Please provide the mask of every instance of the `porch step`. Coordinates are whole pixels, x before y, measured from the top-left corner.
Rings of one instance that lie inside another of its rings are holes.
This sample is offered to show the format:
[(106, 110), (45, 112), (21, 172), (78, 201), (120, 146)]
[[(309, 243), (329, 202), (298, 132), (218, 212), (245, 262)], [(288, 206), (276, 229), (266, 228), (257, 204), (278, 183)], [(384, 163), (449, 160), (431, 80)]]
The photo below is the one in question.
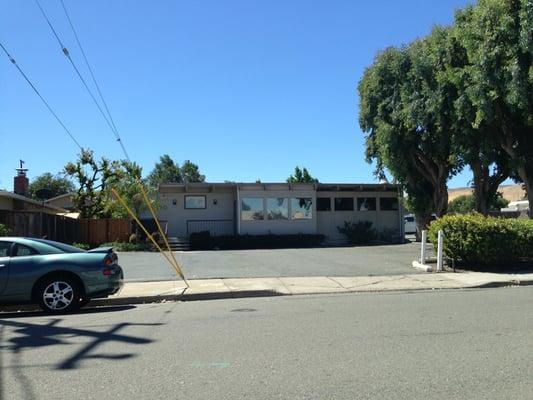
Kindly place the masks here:
[(186, 238), (174, 237), (168, 237), (167, 240), (170, 247), (172, 251), (185, 251), (190, 250), (190, 244), (188, 239)]

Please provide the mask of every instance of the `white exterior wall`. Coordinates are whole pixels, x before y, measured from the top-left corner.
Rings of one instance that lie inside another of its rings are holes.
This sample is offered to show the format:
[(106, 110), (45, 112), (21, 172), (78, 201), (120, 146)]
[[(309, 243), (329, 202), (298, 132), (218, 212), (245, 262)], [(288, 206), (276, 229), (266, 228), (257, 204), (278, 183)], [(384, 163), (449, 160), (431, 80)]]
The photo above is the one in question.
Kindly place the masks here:
[[(260, 235), (267, 234), (317, 234), (316, 193), (313, 188), (309, 188), (310, 185), (300, 188), (296, 186), (289, 190), (286, 185), (279, 185), (279, 188), (267, 186), (267, 190), (260, 188), (251, 188), (247, 187), (239, 189), (239, 210), (238, 217), (241, 218), (242, 198), (287, 198), (289, 205), (289, 220), (270, 220), (266, 219), (249, 221), (240, 219), (240, 234)], [(290, 218), (291, 212), (290, 201), (291, 198), (312, 198), (312, 219), (292, 220)]]
[[(317, 192), (316, 197), (319, 198), (327, 197), (331, 199), (331, 211), (318, 211), (318, 233), (326, 236), (326, 243), (337, 244), (345, 243), (346, 239), (343, 235), (339, 233), (337, 227), (342, 226), (345, 221), (353, 222), (364, 221), (368, 221), (372, 222), (372, 226), (376, 231), (381, 232), (385, 230), (394, 230), (399, 236), (401, 231), (400, 210), (388, 211), (384, 211), (380, 210), (380, 205), (379, 198), (384, 197), (398, 198), (397, 194), (393, 192), (351, 192), (343, 191), (327, 192)], [(354, 204), (354, 211), (335, 211), (334, 206), (334, 197), (342, 198), (353, 198)], [(357, 211), (357, 198), (364, 198), (371, 197), (376, 198), (376, 211)]]
[[(158, 213), (158, 218), (162, 221), (168, 221), (168, 236), (184, 237), (187, 236), (187, 221), (198, 220), (230, 220), (233, 222), (215, 223), (206, 223), (202, 225), (208, 228), (225, 230), (225, 232), (219, 232), (219, 234), (233, 234), (235, 198), (234, 190), (209, 192), (208, 190), (200, 191), (196, 190), (187, 192), (169, 189), (160, 192), (160, 207)], [(206, 209), (185, 209), (185, 196), (189, 195), (205, 195), (206, 199)], [(188, 224), (191, 228), (201, 224), (192, 222)]]

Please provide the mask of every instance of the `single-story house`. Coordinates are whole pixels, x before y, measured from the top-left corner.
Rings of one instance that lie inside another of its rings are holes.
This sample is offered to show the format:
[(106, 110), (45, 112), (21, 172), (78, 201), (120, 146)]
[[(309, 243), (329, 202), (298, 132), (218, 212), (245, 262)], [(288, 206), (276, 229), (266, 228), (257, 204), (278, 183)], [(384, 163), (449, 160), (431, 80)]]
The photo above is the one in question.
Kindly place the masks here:
[(43, 212), (49, 214), (63, 214), (68, 213), (68, 210), (39, 201), (34, 200), (25, 196), (8, 191), (0, 190), (0, 210), (11, 211), (24, 211)]
[(209, 231), (212, 235), (314, 234), (324, 235), (327, 243), (333, 244), (345, 242), (345, 238), (336, 229), (345, 222), (370, 221), (377, 232), (385, 232), (401, 240), (404, 228), (402, 210), (399, 199), (401, 194), (399, 185), (387, 184), (267, 183), (186, 183), (184, 184), (161, 184), (159, 190), (159, 205), (158, 218), (165, 223), (168, 236), (186, 238), (193, 232)]
[(49, 199), (45, 201), (47, 203), (46, 204), (57, 207), (65, 209), (70, 211), (74, 210), (75, 207), (73, 201), (74, 193), (67, 193)]

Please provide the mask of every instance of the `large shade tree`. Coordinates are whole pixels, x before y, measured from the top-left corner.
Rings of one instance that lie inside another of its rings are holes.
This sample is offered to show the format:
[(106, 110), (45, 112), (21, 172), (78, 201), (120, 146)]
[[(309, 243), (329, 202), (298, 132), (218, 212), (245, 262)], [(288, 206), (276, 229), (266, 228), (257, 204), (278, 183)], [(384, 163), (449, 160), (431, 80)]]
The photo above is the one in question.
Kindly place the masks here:
[[(71, 180), (59, 174), (55, 175), (49, 172), (46, 172), (34, 178), (29, 186), (29, 193), (31, 198), (42, 200), (47, 200), (54, 197), (74, 192), (76, 188)], [(43, 192), (46, 196), (41, 196)]]
[(368, 162), (375, 162), (377, 175), (382, 178), (387, 170), (403, 186), (408, 196), (410, 208), (415, 212), (420, 229), (428, 225), (433, 211), (439, 216), (447, 212), (447, 180), (461, 169), (462, 164), (453, 151), (453, 136), (458, 127), (454, 113), (454, 102), (458, 95), (456, 87), (449, 77), (460, 56), (457, 52), (449, 29), (435, 28), (428, 37), (401, 48), (388, 48), (377, 56), (372, 66), (367, 69), (358, 86), (360, 98), (359, 123), (366, 136), (366, 154)]
[(299, 166), (295, 166), (294, 174), (292, 174), (286, 179), (287, 183), (316, 183), (320, 182), (316, 178), (312, 177), (306, 167), (300, 168)]
[(455, 23), (457, 36), (466, 50), (468, 58), (468, 65), (463, 72), (467, 82), (464, 93), (473, 110), (469, 118), (471, 126), (485, 133), (494, 144), (492, 149), (500, 159), (504, 159), (504, 168), (516, 172), (516, 176), (524, 185), (529, 201), (533, 202), (533, 31), (533, 2), (529, 0), (480, 0), (476, 5), (468, 7), (457, 13)]
[(154, 168), (148, 176), (147, 178), (148, 184), (152, 187), (156, 188), (161, 184), (168, 183), (201, 182), (205, 182), (205, 176), (200, 173), (198, 165), (195, 164), (188, 160), (185, 161), (180, 168), (179, 163), (175, 162), (167, 153), (166, 155), (161, 156), (159, 162), (156, 163)]

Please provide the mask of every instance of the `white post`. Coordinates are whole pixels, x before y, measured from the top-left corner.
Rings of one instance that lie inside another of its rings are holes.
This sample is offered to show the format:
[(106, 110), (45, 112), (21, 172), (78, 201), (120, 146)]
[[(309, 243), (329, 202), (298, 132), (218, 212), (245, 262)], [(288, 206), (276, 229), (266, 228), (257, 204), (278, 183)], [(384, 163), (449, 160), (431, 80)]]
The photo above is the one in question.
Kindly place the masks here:
[(421, 247), (421, 253), (420, 260), (420, 264), (425, 264), (426, 260), (426, 250), (427, 234), (427, 230), (422, 230)]
[(438, 230), (438, 239), (437, 260), (437, 271), (442, 271), (443, 269), (443, 241), (444, 235), (442, 230)]

